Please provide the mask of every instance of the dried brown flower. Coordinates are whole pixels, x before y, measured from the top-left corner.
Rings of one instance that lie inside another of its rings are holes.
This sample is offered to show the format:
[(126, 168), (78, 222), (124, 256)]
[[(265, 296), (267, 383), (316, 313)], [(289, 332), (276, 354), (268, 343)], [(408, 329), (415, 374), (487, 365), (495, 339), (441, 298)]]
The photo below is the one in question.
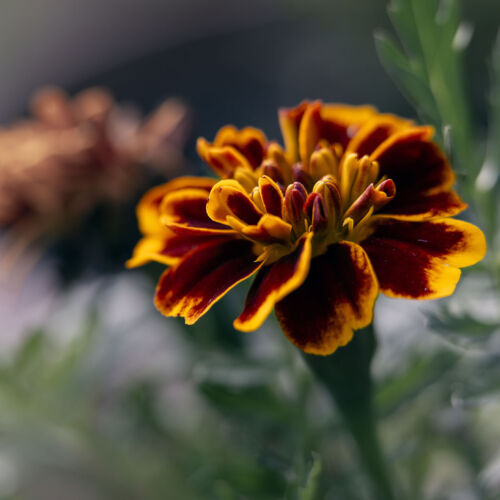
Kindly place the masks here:
[(182, 161), (181, 147), (185, 141), (187, 130), (187, 110), (178, 100), (168, 99), (148, 117), (144, 120), (136, 110), (118, 105), (106, 90), (99, 88), (89, 88), (71, 99), (59, 88), (48, 88), (37, 92), (31, 103), (32, 117), (0, 130), (0, 226), (8, 226), (10, 235), (28, 241), (57, 230), (84, 214), (99, 202), (113, 202), (126, 200), (134, 193), (146, 174), (144, 164), (155, 169), (167, 177), (175, 173)]

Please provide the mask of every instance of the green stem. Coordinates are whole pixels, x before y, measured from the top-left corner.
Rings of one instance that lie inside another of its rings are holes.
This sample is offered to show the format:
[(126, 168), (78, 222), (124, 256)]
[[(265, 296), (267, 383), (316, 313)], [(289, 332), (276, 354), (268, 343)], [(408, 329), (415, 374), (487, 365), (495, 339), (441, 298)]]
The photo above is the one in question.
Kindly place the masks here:
[(332, 355), (324, 357), (304, 354), (304, 359), (314, 374), (325, 386), (335, 401), (340, 412), (358, 448), (360, 458), (373, 483), (374, 493), (373, 498), (379, 500), (393, 500), (395, 496), (377, 435), (375, 415), (373, 405), (373, 392), (370, 366), (376, 347), (376, 340), (372, 326), (358, 332), (347, 346), (341, 348)]

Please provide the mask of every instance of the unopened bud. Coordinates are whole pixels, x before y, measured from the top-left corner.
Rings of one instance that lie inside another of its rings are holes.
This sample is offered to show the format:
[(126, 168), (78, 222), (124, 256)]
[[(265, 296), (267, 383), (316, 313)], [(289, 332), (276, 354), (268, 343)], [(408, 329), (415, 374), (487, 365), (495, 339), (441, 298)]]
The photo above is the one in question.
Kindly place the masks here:
[(323, 147), (317, 150), (312, 153), (309, 165), (309, 172), (313, 178), (317, 179), (327, 175), (333, 175), (334, 177), (338, 177), (339, 163), (331, 148), (327, 147)]
[(392, 179), (387, 179), (376, 187), (371, 183), (365, 190), (348, 209), (345, 216), (353, 219), (354, 223), (358, 222), (371, 210), (374, 212), (380, 209), (392, 200), (396, 193), (395, 185)]
[(306, 171), (301, 163), (296, 163), (292, 168), (292, 174), (293, 180), (299, 182), (304, 185), (307, 189), (311, 189), (313, 184), (313, 179), (310, 174)]
[(307, 191), (301, 182), (294, 182), (293, 184), (289, 185), (285, 193), (284, 214), (285, 218), (292, 226), (297, 235), (297, 236), (303, 233), (305, 229), (303, 209), (307, 196)]
[(260, 190), (258, 186), (257, 186), (255, 187), (254, 187), (250, 194), (250, 197), (257, 207), (263, 212), (265, 212), (265, 207), (262, 198)]
[(342, 210), (342, 202), (340, 193), (340, 189), (337, 182), (333, 176), (325, 176), (315, 184), (313, 191), (321, 195), (324, 202), (326, 213), (330, 224), (335, 224)]
[(283, 184), (287, 185), (292, 182), (292, 169), (291, 165), (288, 160), (285, 153), (282, 148), (279, 144), (275, 142), (271, 142), (268, 146), (267, 153), (267, 157), (275, 162), (279, 168), (284, 181)]
[(328, 219), (323, 198), (319, 193), (314, 192), (309, 194), (304, 205), (303, 209), (311, 224), (313, 231), (321, 231), (326, 229), (328, 225)]
[(278, 164), (275, 160), (270, 159), (263, 161), (262, 168), (262, 174), (267, 176), (282, 186), (285, 185), (285, 180), (282, 172)]
[(240, 183), (245, 190), (250, 193), (254, 188), (257, 184), (257, 179), (255, 174), (250, 168), (246, 167), (239, 167), (234, 171), (233, 178)]
[(368, 156), (358, 159), (357, 154), (351, 153), (346, 158), (342, 164), (340, 170), (340, 184), (342, 199), (344, 206), (344, 210), (354, 200), (362, 194), (366, 187), (377, 179), (379, 172), (379, 168), (378, 163), (370, 160)]
[(370, 160), (368, 156), (364, 155), (358, 162), (357, 174), (352, 188), (351, 194), (354, 199), (356, 197), (364, 191), (369, 184), (373, 183), (377, 180), (379, 173), (379, 167), (378, 162)]

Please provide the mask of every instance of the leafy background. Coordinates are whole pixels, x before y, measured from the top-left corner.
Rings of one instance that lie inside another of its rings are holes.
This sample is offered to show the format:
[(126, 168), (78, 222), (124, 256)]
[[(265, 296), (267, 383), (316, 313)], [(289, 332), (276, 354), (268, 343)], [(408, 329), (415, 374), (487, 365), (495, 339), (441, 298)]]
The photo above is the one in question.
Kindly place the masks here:
[[(464, 216), (483, 227), (490, 247), (484, 263), (466, 271), (454, 297), (426, 304), (380, 298), (375, 313), (379, 346), (374, 367), (380, 433), (400, 499), (500, 499), (500, 181), (500, 42), (494, 43), (500, 19), (500, 7), (492, 1), (463, 2), (461, 13), (457, 1), (396, 0), (391, 3), (365, 1), (261, 2), (217, 2), (209, 9), (201, 2), (86, 2), (42, 1), (36, 6), (25, 1), (3, 3), (0, 58), (4, 71), (0, 109), (5, 122), (21, 113), (29, 93), (42, 83), (58, 83), (73, 91), (95, 83), (109, 87), (120, 100), (136, 102), (147, 111), (169, 94), (180, 96), (191, 106), (195, 119), (191, 141), (185, 149), (194, 173), (204, 172), (193, 150), (197, 135), (211, 137), (225, 122), (262, 127), (270, 137), (278, 137), (276, 108), (308, 98), (378, 105), (381, 110), (419, 118), (433, 124), (459, 175), (459, 189), (471, 207)], [(158, 265), (127, 273), (122, 266), (137, 238), (133, 201), (119, 212), (100, 209), (79, 230), (53, 246), (20, 289), (0, 289), (1, 362), (0, 367), (0, 499), (298, 499), (370, 499), (370, 489), (353, 445), (329, 399), (271, 319), (255, 334), (234, 333), (230, 325), (240, 306), (243, 290), (236, 290), (193, 328), (160, 316), (151, 305), (155, 281), (161, 270)], [(40, 58), (29, 54), (35, 41), (39, 42)]]

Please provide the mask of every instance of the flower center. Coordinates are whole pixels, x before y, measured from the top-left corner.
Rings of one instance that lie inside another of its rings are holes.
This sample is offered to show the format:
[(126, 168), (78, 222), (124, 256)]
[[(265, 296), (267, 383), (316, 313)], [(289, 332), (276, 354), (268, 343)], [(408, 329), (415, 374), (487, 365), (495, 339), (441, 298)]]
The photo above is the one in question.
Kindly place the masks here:
[[(255, 251), (260, 259), (270, 263), (293, 251), (296, 242), (306, 232), (313, 232), (313, 257), (325, 252), (328, 246), (343, 240), (358, 242), (368, 237), (370, 232), (368, 222), (371, 216), (395, 197), (395, 185), (393, 180), (379, 177), (379, 164), (365, 156), (360, 158), (355, 154), (342, 155), (342, 148), (338, 145), (329, 146), (320, 143), (307, 163), (301, 162), (292, 165), (282, 156), (277, 153), (267, 160), (256, 170), (239, 167), (234, 174), (234, 178), (246, 191), (256, 206), (265, 214), (271, 214), (289, 224), (285, 240), (283, 226), (276, 225), (281, 237), (271, 242), (256, 241)], [(263, 190), (272, 185), (279, 192), (272, 204), (269, 200), (273, 197)], [(271, 223), (268, 232), (273, 232)], [(281, 197), (277, 203), (277, 197)]]

